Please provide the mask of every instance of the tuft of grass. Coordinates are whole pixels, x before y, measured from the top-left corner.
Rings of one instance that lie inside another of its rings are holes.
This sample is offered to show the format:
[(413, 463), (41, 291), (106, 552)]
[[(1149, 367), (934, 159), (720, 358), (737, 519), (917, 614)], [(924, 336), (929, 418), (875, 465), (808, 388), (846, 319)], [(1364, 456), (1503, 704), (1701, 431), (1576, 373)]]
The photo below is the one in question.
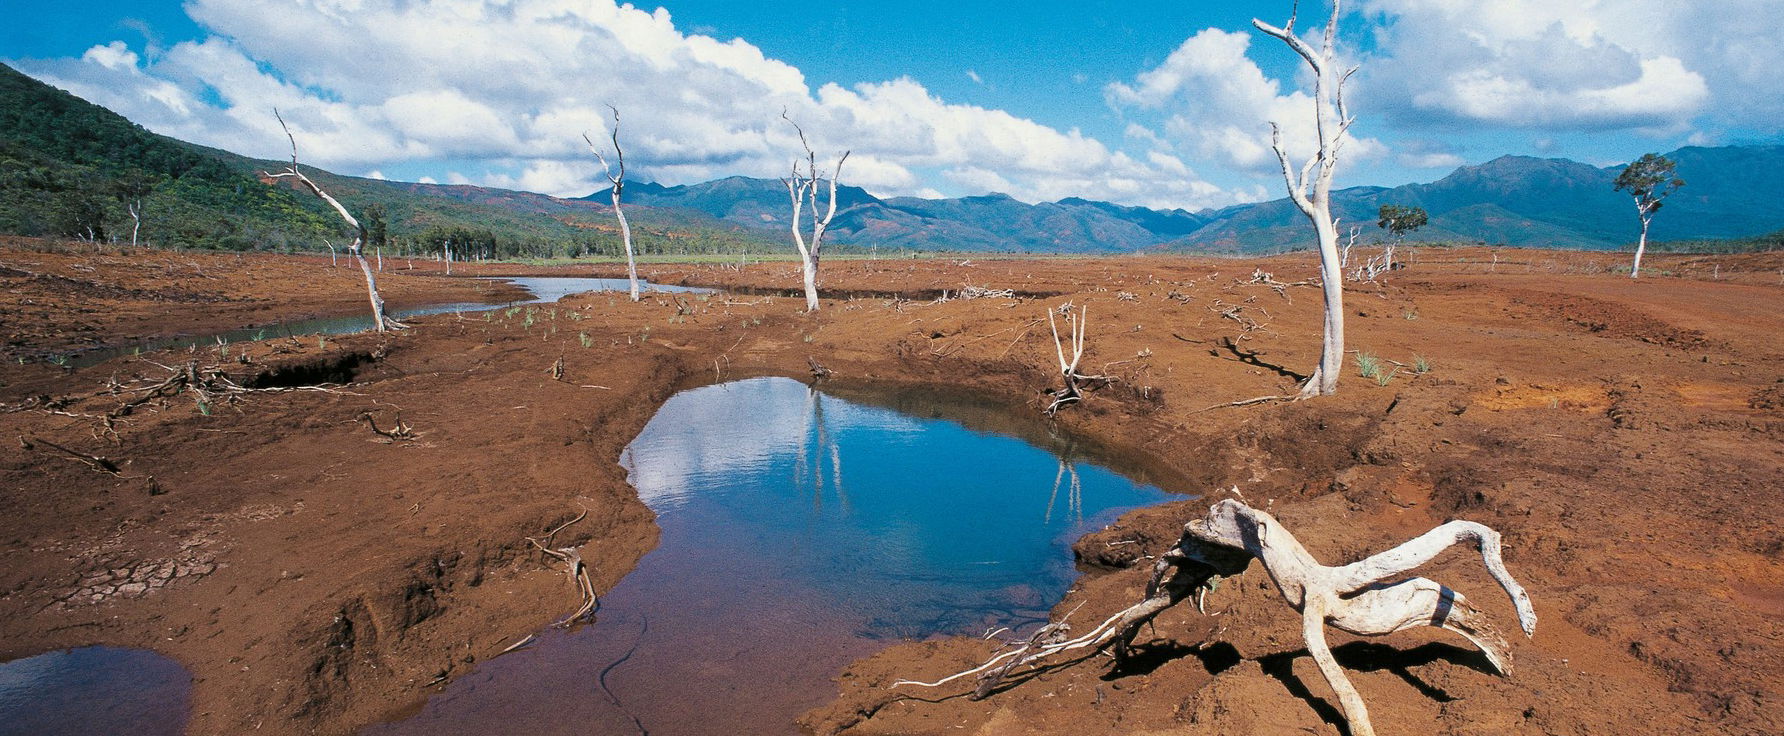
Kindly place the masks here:
[(592, 347), (593, 341), (591, 337), (585, 332), (580, 332), (578, 336), (579, 341), (584, 349)]
[(327, 340), (326, 335), (318, 335), (318, 345), (319, 349), (327, 349)]
[(1407, 309), (1403, 313), (1404, 319), (1408, 321), (1414, 321), (1418, 319), (1419, 315), (1416, 310)]
[(1414, 371), (1415, 375), (1423, 375), (1432, 371), (1432, 366), (1428, 359), (1423, 356), (1415, 356)]
[(1400, 371), (1398, 367), (1385, 371), (1378, 371), (1374, 379), (1378, 386), (1387, 386), (1393, 377)]
[(1361, 378), (1377, 379), (1382, 374), (1382, 364), (1379, 358), (1366, 352), (1359, 351), (1355, 359)]

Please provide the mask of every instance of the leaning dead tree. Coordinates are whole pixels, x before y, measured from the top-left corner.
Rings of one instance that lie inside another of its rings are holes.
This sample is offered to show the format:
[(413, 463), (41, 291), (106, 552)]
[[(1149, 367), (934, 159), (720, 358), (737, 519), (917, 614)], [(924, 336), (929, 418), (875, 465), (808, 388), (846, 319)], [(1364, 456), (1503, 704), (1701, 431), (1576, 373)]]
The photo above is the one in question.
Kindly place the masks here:
[(1034, 635), (976, 667), (932, 682), (898, 681), (892, 685), (934, 687), (967, 677), (978, 677), (974, 698), (989, 696), (1010, 674), (1032, 667), (1053, 656), (1072, 651), (1095, 652), (1113, 648), (1118, 657), (1124, 656), (1142, 626), (1184, 599), (1195, 596), (1199, 610), (1218, 578), (1237, 575), (1258, 559), (1287, 603), (1302, 614), (1302, 631), (1309, 653), (1338, 697), (1353, 736), (1373, 736), (1374, 732), (1364, 701), (1331, 654), (1325, 638), (1325, 626), (1360, 635), (1383, 635), (1422, 626), (1434, 626), (1458, 633), (1479, 647), (1499, 674), (1510, 673), (1509, 646), (1494, 625), (1459, 593), (1425, 577), (1388, 582), (1431, 560), (1451, 546), (1466, 543), (1477, 546), (1488, 571), (1511, 598), (1525, 635), (1533, 635), (1537, 618), (1528, 595), (1504, 567), (1500, 534), (1487, 526), (1467, 521), (1449, 521), (1402, 545), (1348, 565), (1331, 567), (1320, 564), (1277, 519), (1240, 501), (1227, 499), (1213, 505), (1206, 517), (1187, 523), (1177, 544), (1157, 559), (1143, 600), (1119, 612), (1081, 636), (1069, 637), (1070, 626), (1063, 620), (1042, 626)]
[[(1050, 416), (1064, 406), (1082, 401), (1082, 390), (1100, 388), (1114, 381), (1111, 377), (1100, 375), (1082, 375), (1078, 370), (1085, 348), (1087, 321), (1087, 307), (1075, 308), (1069, 303), (1058, 308), (1048, 310), (1048, 319), (1054, 340), (1063, 383), (1062, 389), (1046, 392), (1053, 400), (1043, 411)], [(1053, 315), (1057, 311), (1065, 314), (1071, 346), (1071, 357), (1069, 362)]]
[(616, 166), (610, 167), (607, 159), (585, 132), (583, 137), (589, 149), (602, 165), (604, 174), (611, 184), (610, 190), (612, 206), (620, 227), (623, 245), (627, 261), (631, 301), (640, 301), (641, 297), (630, 227), (621, 207), (621, 199), (625, 178), (625, 160), (618, 136), (620, 124), (620, 115), (616, 107), (609, 105), (614, 121), (610, 133)]
[(1344, 358), (1343, 275), (1339, 252), (1337, 226), (1330, 210), (1330, 190), (1339, 154), (1353, 120), (1345, 106), (1342, 87), (1357, 68), (1339, 71), (1335, 45), (1341, 0), (1332, 0), (1332, 13), (1325, 30), (1321, 47), (1316, 49), (1294, 33), (1295, 15), (1281, 28), (1254, 19), (1253, 24), (1260, 31), (1284, 42), (1309, 65), (1314, 74), (1314, 94), (1318, 149), (1297, 171), (1284, 148), (1279, 124), (1271, 122), (1272, 147), (1281, 166), (1290, 200), (1310, 220), (1316, 232), (1324, 297), (1324, 323), (1320, 364), (1300, 390), (1298, 399), (1335, 393)]
[(270, 179), (293, 178), (333, 208), (352, 230), (355, 237), (349, 247), (350, 252), (360, 266), (367, 285), (375, 329), (380, 332), (390, 329), (402, 329), (408, 326), (386, 316), (383, 300), (378, 290), (374, 272), (362, 253), (362, 248), (366, 235), (366, 229), (340, 202), (330, 195), (300, 170), (295, 139), (282, 117), (275, 108), (275, 116), (279, 121), (291, 144), (292, 151), (291, 164), (283, 173), (262, 173)]
[[(783, 111), (783, 116), (796, 130), (805, 152), (805, 168), (802, 174), (800, 159), (794, 160), (790, 176), (782, 180), (789, 192), (792, 209), (791, 229), (801, 260), (807, 312), (815, 312), (820, 308), (817, 289), (817, 276), (824, 235), (837, 211), (837, 179), (851, 151), (844, 151), (827, 179), (828, 203), (823, 208), (820, 217), (819, 190), (826, 180), (816, 166), (816, 156), (800, 126)], [(811, 233), (808, 241), (801, 229), (802, 213), (808, 205), (811, 211)]]

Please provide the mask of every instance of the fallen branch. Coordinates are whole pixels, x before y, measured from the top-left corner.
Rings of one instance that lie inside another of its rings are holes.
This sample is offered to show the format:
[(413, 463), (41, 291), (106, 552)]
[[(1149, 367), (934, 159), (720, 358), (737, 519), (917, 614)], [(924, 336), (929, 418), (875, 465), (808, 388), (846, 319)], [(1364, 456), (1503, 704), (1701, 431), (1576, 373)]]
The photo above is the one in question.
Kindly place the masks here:
[(73, 450), (40, 438), (28, 438), (20, 434), (19, 439), (21, 447), (27, 451), (35, 451), (42, 447), (59, 452), (68, 459), (78, 461), (96, 471), (108, 474), (117, 477), (122, 477), (122, 468), (115, 462), (102, 456), (91, 455)]
[(404, 422), (399, 409), (395, 413), (392, 429), (386, 430), (379, 428), (371, 412), (367, 410), (362, 412), (358, 418), (366, 423), (369, 428), (374, 434), (386, 438), (392, 442), (403, 441), (412, 441), (418, 436), (411, 427)]
[(1287, 603), (1303, 614), (1303, 633), (1310, 654), (1339, 699), (1353, 735), (1374, 736), (1365, 704), (1326, 646), (1325, 625), (1359, 635), (1383, 635), (1421, 626), (1438, 627), (1460, 634), (1481, 649), (1497, 672), (1510, 673), (1508, 644), (1493, 625), (1459, 593), (1424, 577), (1385, 583), (1429, 561), (1449, 547), (1466, 542), (1479, 548), (1484, 566), (1513, 601), (1523, 633), (1532, 636), (1537, 619), (1529, 597), (1503, 566), (1500, 534), (1483, 524), (1453, 520), (1397, 547), (1349, 565), (1330, 567), (1320, 564), (1274, 516), (1229, 498), (1213, 505), (1205, 517), (1186, 524), (1178, 542), (1157, 560), (1143, 600), (1113, 615), (1086, 634), (1068, 640), (1062, 636), (1064, 620), (1044, 627), (1021, 646), (994, 656), (978, 666), (931, 682), (900, 680), (891, 686), (936, 687), (971, 675), (980, 679), (972, 697), (984, 698), (1015, 670), (1072, 650), (1100, 651), (1113, 645), (1122, 658), (1141, 626), (1194, 592), (1200, 610), (1202, 594), (1212, 589), (1217, 578), (1242, 573), (1254, 558), (1262, 564)]
[(592, 614), (598, 606), (598, 597), (587, 571), (587, 565), (581, 557), (578, 549), (574, 547), (553, 548), (549, 546), (556, 534), (587, 517), (589, 511), (585, 507), (579, 515), (551, 530), (540, 538), (526, 537), (528, 541), (545, 554), (566, 563), (566, 572), (579, 591), (582, 603), (575, 611), (552, 625), (556, 627), (565, 627)]

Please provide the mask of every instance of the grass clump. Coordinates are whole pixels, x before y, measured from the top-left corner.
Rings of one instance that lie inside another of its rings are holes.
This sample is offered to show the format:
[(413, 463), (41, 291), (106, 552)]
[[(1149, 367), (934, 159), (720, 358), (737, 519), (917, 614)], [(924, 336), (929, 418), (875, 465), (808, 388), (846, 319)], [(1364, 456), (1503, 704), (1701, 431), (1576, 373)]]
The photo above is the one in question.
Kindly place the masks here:
[(1360, 351), (1355, 358), (1359, 374), (1362, 378), (1377, 379), (1383, 371), (1382, 361), (1378, 357), (1366, 352)]

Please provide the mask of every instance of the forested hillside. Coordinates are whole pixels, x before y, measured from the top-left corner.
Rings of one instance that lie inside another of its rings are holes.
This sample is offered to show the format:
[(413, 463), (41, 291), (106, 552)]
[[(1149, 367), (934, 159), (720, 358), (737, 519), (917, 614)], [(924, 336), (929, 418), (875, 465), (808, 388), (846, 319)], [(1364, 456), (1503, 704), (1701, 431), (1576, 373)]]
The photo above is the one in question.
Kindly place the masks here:
[[(258, 174), (283, 167), (286, 163), (256, 160), (154, 134), (106, 109), (49, 86), (0, 63), (0, 233), (130, 242), (134, 230), (138, 241), (156, 245), (244, 250), (319, 249), (351, 239), (343, 224), (315, 198), (284, 183), (269, 186)], [(306, 166), (306, 172), (350, 208), (368, 227), (371, 246), (402, 252), (436, 253), (448, 240), (459, 257), (535, 257), (618, 253), (619, 239), (610, 208), (601, 204), (481, 187), (413, 184), (340, 176)], [(762, 252), (780, 247), (780, 239), (691, 211), (631, 208), (636, 244), (641, 253), (709, 253)]]

